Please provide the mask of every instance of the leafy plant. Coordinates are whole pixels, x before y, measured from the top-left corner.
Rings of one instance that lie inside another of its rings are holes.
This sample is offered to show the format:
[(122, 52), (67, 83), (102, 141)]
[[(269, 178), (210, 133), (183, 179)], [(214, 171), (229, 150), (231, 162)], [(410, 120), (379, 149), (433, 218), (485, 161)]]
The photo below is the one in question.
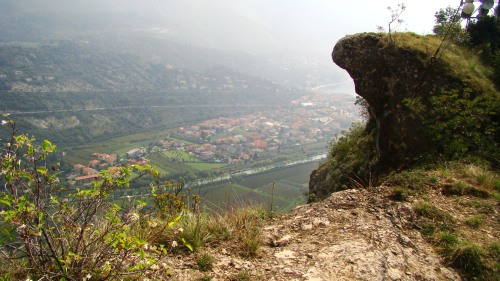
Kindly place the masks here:
[[(378, 178), (374, 170), (377, 159), (376, 145), (373, 134), (360, 123), (354, 123), (348, 131), (344, 131), (342, 136), (335, 141), (331, 141), (328, 160), (320, 166), (319, 170), (323, 169), (327, 171), (329, 181), (325, 184), (328, 194), (334, 192), (360, 186), (364, 187), (377, 184)], [(314, 200), (323, 199), (321, 194), (308, 193), (308, 199), (310, 202)]]
[(36, 144), (35, 139), (23, 134), (19, 134), (13, 121), (4, 115), (3, 125), (10, 129), (11, 135), (1, 152), (1, 182), (5, 189), (0, 195), (0, 230), (0, 245), (11, 250), (2, 257), (3, 262), (8, 262), (14, 266), (19, 259), (26, 261), (25, 276), (35, 279), (60, 280), (74, 280), (122, 278), (126, 276), (141, 276), (155, 264), (155, 255), (165, 254), (165, 248), (161, 245), (149, 247), (147, 241), (134, 234), (142, 216), (141, 210), (146, 204), (141, 202), (136, 206), (126, 210), (118, 205), (110, 203), (107, 199), (113, 192), (139, 178), (151, 176), (153, 185), (158, 186), (158, 172), (150, 166), (132, 166), (109, 169), (101, 172), (98, 179), (89, 186), (80, 187), (65, 193), (60, 191), (65, 189), (60, 186), (55, 166), (51, 166), (47, 161), (48, 155), (56, 151), (56, 147), (49, 141), (45, 140), (41, 145)]

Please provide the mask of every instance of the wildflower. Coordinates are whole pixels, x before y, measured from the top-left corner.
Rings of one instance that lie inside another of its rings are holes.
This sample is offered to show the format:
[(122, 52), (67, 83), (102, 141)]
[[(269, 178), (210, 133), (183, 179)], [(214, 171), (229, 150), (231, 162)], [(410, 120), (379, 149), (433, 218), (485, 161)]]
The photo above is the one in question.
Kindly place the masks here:
[(173, 249), (174, 248), (178, 246), (178, 245), (177, 241), (173, 240), (175, 241), (172, 241), (171, 245)]
[(85, 278), (86, 280), (90, 280), (92, 276), (90, 273), (86, 275)]

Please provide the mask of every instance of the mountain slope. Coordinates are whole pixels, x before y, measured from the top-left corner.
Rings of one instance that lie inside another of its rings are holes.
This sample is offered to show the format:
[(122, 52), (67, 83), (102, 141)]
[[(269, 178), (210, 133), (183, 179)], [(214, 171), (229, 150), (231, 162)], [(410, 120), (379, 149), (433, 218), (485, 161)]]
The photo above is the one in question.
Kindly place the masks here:
[(60, 144), (67, 145), (99, 140), (115, 136), (156, 129), (165, 129), (219, 116), (227, 116), (255, 111), (259, 108), (287, 105), (289, 101), (304, 93), (295, 89), (283, 87), (264, 79), (237, 72), (225, 66), (212, 66), (201, 73), (163, 63), (153, 63), (137, 56), (113, 53), (82, 42), (63, 42), (47, 45), (22, 45), (0, 46), (0, 95), (3, 101), (0, 105), (0, 113), (12, 113), (20, 125), (26, 128), (37, 137), (51, 139)]

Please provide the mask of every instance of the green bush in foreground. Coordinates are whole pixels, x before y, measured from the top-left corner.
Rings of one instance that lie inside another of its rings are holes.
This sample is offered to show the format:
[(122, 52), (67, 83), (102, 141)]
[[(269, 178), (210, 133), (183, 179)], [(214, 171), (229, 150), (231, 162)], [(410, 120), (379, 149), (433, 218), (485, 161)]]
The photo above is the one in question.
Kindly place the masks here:
[[(196, 252), (207, 244), (214, 245), (224, 244), (238, 255), (252, 257), (258, 255), (261, 242), (262, 223), (269, 216), (263, 206), (247, 206), (212, 215), (199, 210), (199, 195), (182, 192), (182, 185), (171, 182), (160, 183), (157, 170), (148, 165), (140, 166), (114, 167), (99, 173), (99, 178), (89, 185), (68, 189), (58, 181), (56, 166), (51, 167), (46, 157), (57, 149), (50, 141), (44, 141), (42, 145), (37, 145), (34, 139), (18, 133), (14, 123), (5, 115), (1, 128), (9, 128), (11, 136), (1, 150), (0, 185), (4, 187), (0, 192), (0, 280), (17, 280), (21, 279), (42, 280), (136, 280), (144, 277), (154, 281), (171, 273), (165, 262), (167, 252), (184, 253)], [(137, 200), (115, 198), (115, 202), (122, 202), (120, 206), (109, 200), (110, 196), (122, 187), (126, 187), (139, 178), (150, 181), (151, 195), (145, 200), (151, 204)], [(209, 271), (213, 262), (210, 257), (202, 254), (198, 260), (198, 270)], [(204, 279), (209, 280), (210, 276), (205, 274)]]
[[(10, 130), (11, 136), (1, 151), (1, 163), (0, 182), (4, 189), (0, 194), (0, 246), (4, 249), (0, 258), (3, 272), (8, 266), (9, 272), (5, 273), (14, 279), (53, 280), (99, 280), (129, 278), (136, 278), (152, 270), (157, 270), (156, 257), (161, 256), (166, 251), (163, 245), (148, 246), (148, 237), (140, 237), (138, 229), (145, 213), (140, 210), (146, 205), (142, 201), (126, 210), (108, 201), (108, 196), (121, 187), (126, 186), (139, 177), (151, 176), (153, 186), (159, 186), (157, 171), (149, 166), (132, 166), (115, 168), (101, 172), (98, 179), (90, 185), (69, 191), (60, 186), (55, 167), (50, 167), (46, 161), (49, 154), (56, 151), (56, 147), (49, 141), (44, 141), (42, 145), (37, 145), (34, 139), (22, 134), (18, 134), (14, 122), (6, 116), (1, 124)], [(171, 226), (175, 221), (166, 225)]]

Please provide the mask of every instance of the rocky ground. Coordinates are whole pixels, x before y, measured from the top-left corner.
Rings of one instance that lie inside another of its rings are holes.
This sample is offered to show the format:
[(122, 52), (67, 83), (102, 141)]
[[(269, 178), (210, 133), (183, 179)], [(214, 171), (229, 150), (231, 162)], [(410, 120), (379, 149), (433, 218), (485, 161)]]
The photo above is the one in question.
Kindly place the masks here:
[(263, 234), (264, 240), (257, 258), (244, 258), (232, 254), (231, 246), (202, 249), (213, 257), (213, 269), (204, 274), (196, 269), (194, 257), (181, 257), (169, 261), (170, 267), (175, 269), (172, 275), (173, 280), (461, 280), (460, 274), (443, 264), (442, 259), (424, 239), (412, 223), (414, 214), (411, 202), (400, 202), (389, 199), (390, 189), (382, 187), (377, 188), (348, 190), (336, 193), (323, 201), (298, 207), (291, 211), (273, 218), (264, 228)]

